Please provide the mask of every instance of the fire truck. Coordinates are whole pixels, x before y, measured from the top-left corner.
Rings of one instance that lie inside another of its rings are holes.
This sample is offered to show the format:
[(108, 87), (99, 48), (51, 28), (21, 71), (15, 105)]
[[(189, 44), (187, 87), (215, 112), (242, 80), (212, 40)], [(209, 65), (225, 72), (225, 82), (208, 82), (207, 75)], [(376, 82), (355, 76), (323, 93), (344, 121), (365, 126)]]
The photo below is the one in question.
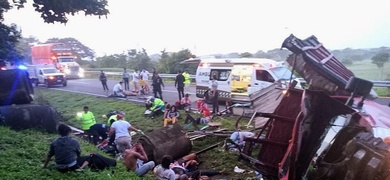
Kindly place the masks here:
[(32, 64), (35, 65), (53, 65), (60, 71), (66, 74), (67, 78), (80, 78), (84, 77), (84, 71), (77, 62), (75, 62), (76, 57), (73, 54), (71, 48), (68, 47), (61, 43), (52, 43), (48, 44), (41, 44), (33, 46), (31, 50)]

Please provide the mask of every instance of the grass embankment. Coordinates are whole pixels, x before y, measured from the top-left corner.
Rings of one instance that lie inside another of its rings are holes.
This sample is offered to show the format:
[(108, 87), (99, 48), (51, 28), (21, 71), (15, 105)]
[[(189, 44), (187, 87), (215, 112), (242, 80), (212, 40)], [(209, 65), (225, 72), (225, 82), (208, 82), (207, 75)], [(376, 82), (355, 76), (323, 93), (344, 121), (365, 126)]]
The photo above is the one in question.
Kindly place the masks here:
[[(58, 136), (55, 134), (50, 134), (36, 130), (31, 130), (16, 132), (4, 127), (0, 127), (0, 132), (2, 135), (0, 138), (0, 175), (1, 179), (97, 179), (140, 179), (132, 173), (126, 172), (122, 163), (118, 163), (117, 167), (99, 173), (87, 171), (80, 173), (69, 173), (63, 174), (55, 171), (53, 159), (47, 169), (42, 169), (43, 160), (48, 150), (50, 142)], [(100, 116), (111, 110), (122, 110), (126, 112), (126, 120), (130, 121), (132, 125), (143, 130), (145, 132), (149, 132), (162, 126), (162, 119), (149, 119), (143, 117), (144, 106), (113, 99), (102, 98), (79, 94), (62, 92), (48, 89), (36, 89), (37, 103), (45, 103), (50, 104), (56, 108), (63, 118), (63, 122), (80, 128), (80, 125), (74, 118), (77, 112), (81, 111), (83, 106), (87, 105), (94, 114), (98, 122), (102, 124), (105, 120)], [(239, 157), (235, 153), (224, 151), (220, 146), (201, 155), (199, 161), (203, 162), (199, 169), (205, 169), (226, 170), (226, 174), (217, 177), (229, 179), (244, 179), (255, 176), (253, 172), (241, 174), (233, 173), (234, 165), (249, 170), (251, 170), (236, 159)], [(224, 138), (212, 137), (208, 137), (194, 141), (193, 152), (200, 150), (213, 144), (224, 140)], [(104, 153), (97, 149), (92, 145), (80, 140), (83, 155), (92, 152)], [(223, 120), (216, 120), (222, 122), (224, 128), (232, 130), (235, 122), (232, 118)], [(150, 173), (141, 179), (154, 179), (153, 175)]]

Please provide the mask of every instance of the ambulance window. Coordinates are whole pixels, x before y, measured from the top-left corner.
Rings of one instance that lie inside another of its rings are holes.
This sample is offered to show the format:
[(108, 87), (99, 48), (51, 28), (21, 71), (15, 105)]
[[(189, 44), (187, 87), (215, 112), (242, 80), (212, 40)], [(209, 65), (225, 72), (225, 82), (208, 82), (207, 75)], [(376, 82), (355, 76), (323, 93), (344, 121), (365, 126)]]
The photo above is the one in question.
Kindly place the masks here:
[(228, 80), (228, 79), (230, 75), (231, 71), (230, 69), (212, 69), (210, 75), (210, 80), (212, 80), (212, 77), (215, 76), (217, 81), (224, 81)]
[(274, 78), (272, 77), (270, 73), (264, 70), (256, 70), (256, 80), (270, 82), (275, 82)]

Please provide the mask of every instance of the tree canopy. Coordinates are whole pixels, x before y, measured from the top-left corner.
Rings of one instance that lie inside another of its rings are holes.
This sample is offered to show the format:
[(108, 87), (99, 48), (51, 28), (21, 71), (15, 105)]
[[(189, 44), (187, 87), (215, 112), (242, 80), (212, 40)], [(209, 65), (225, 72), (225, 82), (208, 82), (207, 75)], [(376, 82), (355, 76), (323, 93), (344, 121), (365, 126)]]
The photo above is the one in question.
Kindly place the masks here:
[[(37, 12), (41, 14), (41, 18), (47, 23), (64, 23), (68, 22), (68, 17), (78, 14), (80, 12), (84, 12), (85, 15), (91, 15), (100, 17), (102, 16), (106, 16), (110, 13), (107, 8), (107, 0), (34, 0), (32, 5)], [(21, 38), (21, 33), (16, 24), (8, 26), (4, 24), (4, 13), (13, 8), (17, 8), (18, 9), (23, 8), (27, 1), (28, 0), (0, 0), (0, 60), (4, 60), (12, 62), (17, 61), (23, 59), (24, 52), (21, 52), (16, 48)]]

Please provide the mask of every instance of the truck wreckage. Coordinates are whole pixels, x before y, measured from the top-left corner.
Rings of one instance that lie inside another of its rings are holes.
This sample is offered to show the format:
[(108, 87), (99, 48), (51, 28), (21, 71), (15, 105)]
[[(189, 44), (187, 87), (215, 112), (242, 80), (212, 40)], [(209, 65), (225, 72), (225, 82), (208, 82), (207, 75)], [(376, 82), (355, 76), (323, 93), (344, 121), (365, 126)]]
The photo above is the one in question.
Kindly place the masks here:
[[(286, 48), (293, 53), (286, 60), (291, 65), (292, 69), (301, 75), (310, 86), (306, 89), (295, 89), (293, 85), (289, 87), (275, 106), (274, 113), (256, 112), (255, 116), (268, 118), (257, 137), (251, 138), (245, 138), (245, 145), (240, 151), (240, 159), (247, 163), (250, 167), (259, 172), (265, 177), (272, 179), (383, 179), (390, 178), (389, 168), (390, 162), (390, 144), (386, 142), (386, 138), (390, 137), (390, 107), (378, 104), (370, 99), (376, 95), (372, 90), (372, 82), (355, 77), (353, 73), (344, 66), (313, 36), (303, 40), (299, 39), (292, 34), (282, 43), (282, 48)], [(280, 94), (282, 91), (273, 91)]]

